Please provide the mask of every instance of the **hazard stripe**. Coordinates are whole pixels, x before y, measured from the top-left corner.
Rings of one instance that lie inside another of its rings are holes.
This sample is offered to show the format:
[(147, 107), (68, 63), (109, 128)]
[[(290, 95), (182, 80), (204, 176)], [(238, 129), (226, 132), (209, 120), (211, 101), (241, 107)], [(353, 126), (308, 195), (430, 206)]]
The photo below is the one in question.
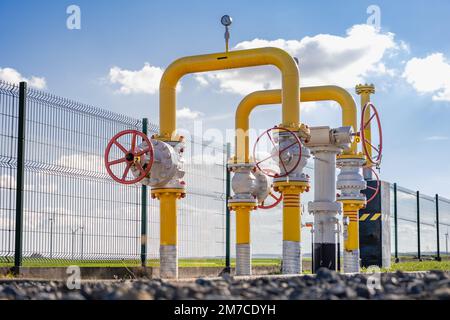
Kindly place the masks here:
[(370, 215), (371, 214), (363, 214), (360, 218), (359, 220), (361, 221), (365, 221)]
[(373, 215), (373, 217), (369, 220), (373, 221), (377, 220), (381, 215), (380, 213), (377, 213)]

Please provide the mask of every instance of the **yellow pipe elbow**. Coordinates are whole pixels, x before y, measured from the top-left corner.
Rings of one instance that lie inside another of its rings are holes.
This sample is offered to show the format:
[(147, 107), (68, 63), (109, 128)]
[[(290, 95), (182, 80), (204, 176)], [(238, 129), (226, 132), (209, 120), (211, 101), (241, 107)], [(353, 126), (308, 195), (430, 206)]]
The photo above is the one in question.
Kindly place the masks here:
[(251, 49), (186, 57), (176, 60), (165, 70), (160, 83), (160, 139), (177, 140), (176, 133), (176, 87), (179, 81), (184, 75), (192, 73), (211, 71), (266, 65), (274, 65), (282, 72), (282, 122), (284, 126), (292, 127), (299, 126), (300, 115), (299, 104), (300, 99), (299, 84), (299, 71), (295, 60), (284, 50), (277, 48), (268, 47), (264, 48)]
[[(236, 138), (236, 154), (237, 160), (244, 160), (242, 162), (249, 162), (249, 144), (248, 140), (249, 120), (250, 114), (254, 108), (261, 105), (278, 104), (282, 102), (282, 90), (274, 90), (256, 91), (246, 96), (240, 103), (237, 109), (235, 119), (237, 133)], [(357, 132), (357, 109), (356, 104), (352, 96), (343, 88), (336, 86), (317, 86), (315, 87), (306, 87), (300, 88), (301, 93), (300, 102), (323, 101), (329, 100), (337, 102), (340, 106), (342, 110), (342, 126), (351, 126), (354, 132)], [(344, 154), (357, 154), (357, 140), (351, 144), (351, 148)], [(246, 143), (237, 143), (240, 142), (244, 141)]]

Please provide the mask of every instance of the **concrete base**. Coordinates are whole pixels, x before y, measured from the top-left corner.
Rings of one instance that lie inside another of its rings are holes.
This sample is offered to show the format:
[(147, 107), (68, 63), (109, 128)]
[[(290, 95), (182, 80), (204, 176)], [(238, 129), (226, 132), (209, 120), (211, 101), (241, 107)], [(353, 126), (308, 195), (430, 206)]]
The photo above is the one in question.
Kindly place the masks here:
[(359, 250), (355, 250), (351, 251), (344, 250), (343, 253), (343, 272), (346, 273), (359, 273), (360, 271), (360, 265)]
[(252, 274), (251, 261), (251, 248), (250, 244), (236, 244), (236, 275), (241, 276), (247, 276)]
[(160, 274), (161, 278), (168, 279), (176, 279), (178, 276), (178, 266), (177, 251), (177, 247), (173, 245), (169, 246), (170, 245), (160, 245)]
[(283, 241), (282, 265), (282, 274), (297, 274), (302, 272), (301, 257), (301, 251), (300, 242), (288, 241)]

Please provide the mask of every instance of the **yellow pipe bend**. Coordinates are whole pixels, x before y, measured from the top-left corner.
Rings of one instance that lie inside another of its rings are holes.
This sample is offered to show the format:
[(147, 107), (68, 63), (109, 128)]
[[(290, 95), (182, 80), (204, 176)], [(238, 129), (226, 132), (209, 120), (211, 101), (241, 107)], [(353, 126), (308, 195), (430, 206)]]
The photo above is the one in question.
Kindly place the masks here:
[[(246, 96), (240, 103), (237, 109), (235, 119), (237, 133), (235, 146), (236, 150), (236, 162), (249, 162), (249, 139), (248, 135), (250, 114), (254, 108), (261, 105), (278, 104), (282, 102), (282, 90), (278, 89), (274, 90), (256, 91)], [(340, 106), (342, 110), (342, 126), (352, 126), (354, 132), (357, 132), (357, 108), (354, 100), (347, 90), (337, 86), (317, 86), (315, 87), (304, 87), (300, 88), (301, 93), (300, 100), (302, 102), (320, 101), (331, 100), (337, 102)], [(357, 142), (355, 138), (350, 149), (344, 154), (357, 154)], [(241, 143), (243, 139), (245, 142)]]
[(253, 49), (184, 57), (175, 61), (165, 70), (160, 83), (160, 134), (158, 138), (162, 140), (170, 140), (174, 141), (178, 140), (176, 133), (176, 87), (178, 82), (184, 75), (192, 73), (265, 65), (272, 65), (277, 67), (282, 73), (282, 94), (280, 90), (280, 102), (282, 101), (282, 126), (295, 128), (299, 126), (300, 116), (300, 112), (299, 103), (300, 99), (299, 84), (299, 71), (295, 60), (285, 51), (279, 48), (267, 47), (261, 48)]

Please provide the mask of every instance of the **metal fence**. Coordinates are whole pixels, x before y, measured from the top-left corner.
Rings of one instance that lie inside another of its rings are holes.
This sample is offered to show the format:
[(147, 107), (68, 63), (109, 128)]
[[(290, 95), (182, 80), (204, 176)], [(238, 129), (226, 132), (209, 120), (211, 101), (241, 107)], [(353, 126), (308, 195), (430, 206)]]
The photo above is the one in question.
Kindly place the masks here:
[[(142, 187), (121, 185), (112, 181), (103, 166), (103, 153), (110, 138), (117, 132), (127, 129), (142, 130), (143, 121), (124, 116), (32, 89), (23, 90), (27, 103), (20, 104), (18, 87), (0, 81), (0, 264), (13, 264), (16, 244), (16, 196), (21, 194), (23, 198), (22, 246), (24, 265), (57, 265), (65, 261), (92, 262), (124, 261), (128, 264), (138, 262), (146, 251), (148, 259), (156, 258), (159, 246), (159, 218), (158, 201), (150, 199), (148, 192), (142, 197)], [(180, 203), (179, 219), (180, 257), (225, 257), (225, 213), (224, 204), (226, 155), (222, 146), (204, 145), (192, 139), (187, 141), (202, 153), (214, 155), (214, 159), (205, 165), (198, 165), (189, 147), (186, 153), (186, 180), (188, 187), (189, 197)], [(24, 160), (22, 168), (17, 156), (20, 117), (18, 112), (26, 109), (24, 132)], [(16, 178), (23, 168), (24, 181), (20, 186)], [(155, 124), (148, 127), (149, 134), (158, 132)], [(147, 222), (147, 228), (141, 228), (143, 217)], [(141, 238), (146, 240), (146, 248), (141, 248)], [(147, 205), (142, 199), (149, 199)], [(205, 225), (214, 226), (208, 229)]]
[(450, 200), (436, 195), (432, 197), (422, 194), (418, 191), (414, 191), (392, 184), (391, 187), (392, 211), (391, 218), (391, 234), (392, 252), (395, 258), (402, 256), (412, 256), (419, 259), (429, 257), (433, 257), (439, 259), (444, 255), (448, 256), (448, 235), (450, 228)]
[[(58, 265), (68, 262), (86, 263), (115, 262), (138, 264), (140, 260), (157, 259), (159, 246), (159, 202), (149, 197), (149, 190), (138, 185), (126, 186), (113, 182), (106, 172), (103, 163), (103, 154), (108, 141), (117, 132), (127, 129), (144, 130), (144, 120), (138, 120), (32, 89), (28, 89), (0, 81), (0, 265), (13, 265), (18, 241), (22, 241), (24, 265)], [(185, 163), (188, 197), (179, 203), (178, 225), (179, 229), (179, 257), (184, 258), (225, 258), (226, 232), (225, 182), (227, 153), (225, 146), (206, 144), (194, 137), (186, 140)], [(393, 184), (391, 188), (392, 252), (395, 257), (409, 255), (417, 257), (448, 255), (448, 237), (450, 226), (450, 201), (441, 197), (429, 197)], [(254, 256), (281, 257), (282, 217), (280, 207), (267, 211), (258, 211), (252, 214), (252, 249)], [(311, 235), (308, 228), (302, 228), (302, 251), (307, 257), (311, 251)], [(234, 219), (231, 219), (229, 247), (234, 256)], [(21, 132), (24, 136), (24, 155), (22, 164), (18, 155)], [(302, 195), (302, 208), (312, 199), (313, 191)], [(17, 221), (17, 205), (23, 206), (23, 221)], [(148, 124), (148, 134), (157, 133), (157, 125)], [(303, 210), (303, 222), (311, 222), (313, 217)], [(305, 171), (313, 178), (313, 168), (309, 165)], [(22, 232), (15, 232), (16, 225), (22, 226)], [(19, 173), (24, 173), (22, 182)]]

